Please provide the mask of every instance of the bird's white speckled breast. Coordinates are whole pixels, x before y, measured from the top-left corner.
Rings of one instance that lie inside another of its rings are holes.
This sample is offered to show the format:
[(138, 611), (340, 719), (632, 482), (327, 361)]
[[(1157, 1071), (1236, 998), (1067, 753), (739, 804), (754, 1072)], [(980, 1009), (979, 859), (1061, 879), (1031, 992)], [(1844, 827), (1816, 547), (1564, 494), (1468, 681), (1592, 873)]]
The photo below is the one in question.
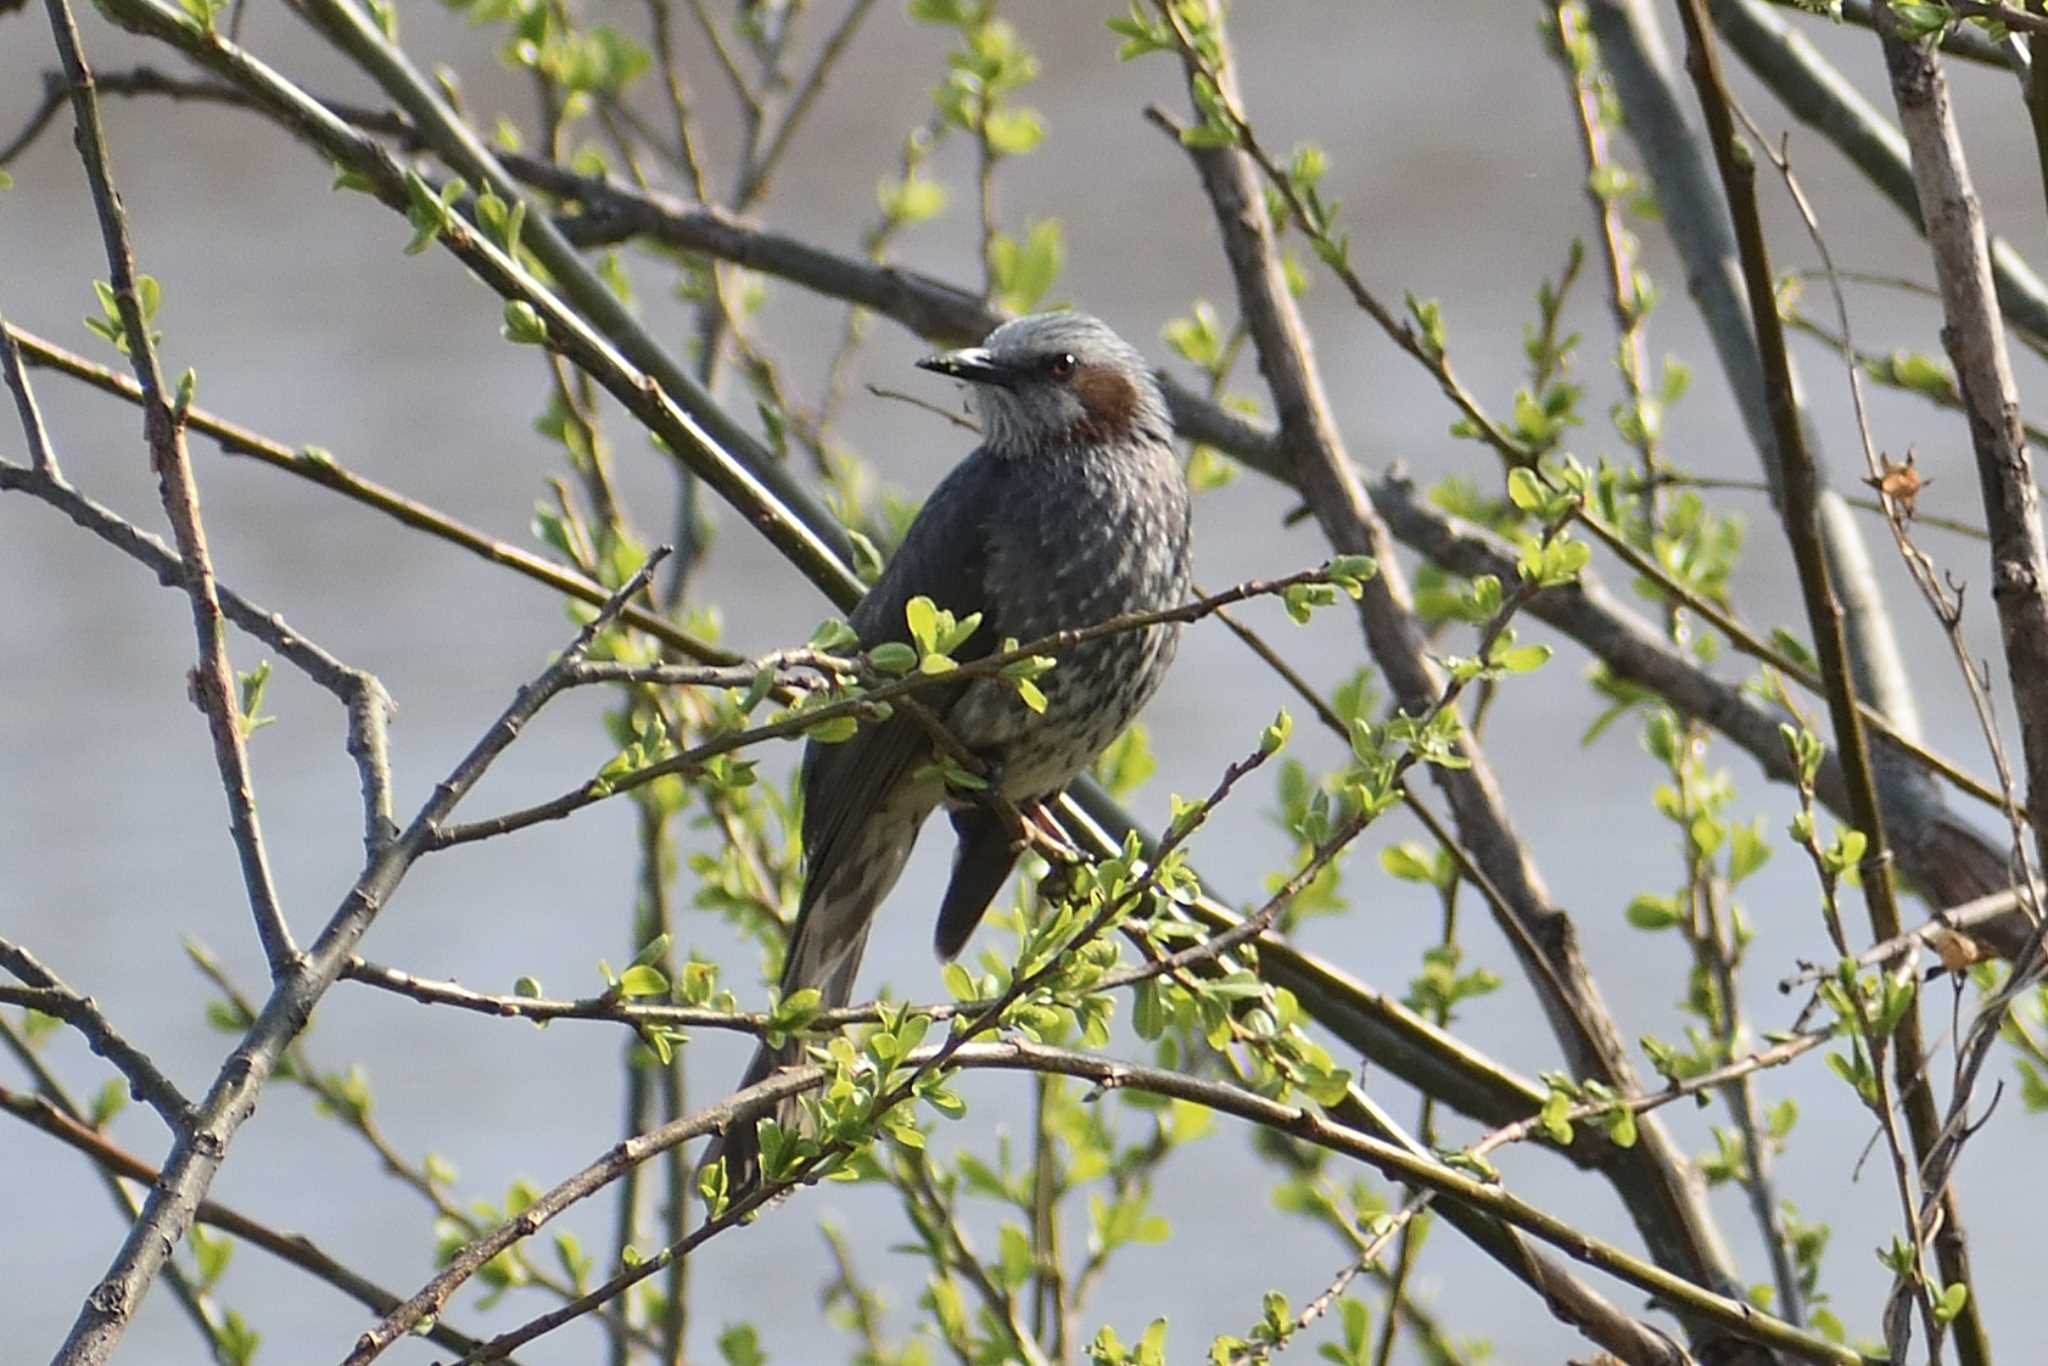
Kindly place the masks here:
[[(1024, 641), (1134, 613), (1163, 609), (1185, 602), (1189, 584), (1187, 494), (1172, 450), (1143, 443), (1106, 449), (1065, 449), (1020, 462), (1010, 471), (1014, 485), (989, 529), (988, 601), (1004, 604), (999, 630)], [(1158, 686), (1177, 647), (1180, 626), (1173, 624), (1122, 632), (1084, 643), (1059, 655), (1056, 666), (1036, 680), (1047, 701), (1043, 714), (1027, 709), (1013, 688), (997, 680), (974, 683), (949, 712), (947, 722), (962, 742), (999, 765), (1005, 794), (1020, 800), (1048, 795), (1064, 787), (1136, 717)]]

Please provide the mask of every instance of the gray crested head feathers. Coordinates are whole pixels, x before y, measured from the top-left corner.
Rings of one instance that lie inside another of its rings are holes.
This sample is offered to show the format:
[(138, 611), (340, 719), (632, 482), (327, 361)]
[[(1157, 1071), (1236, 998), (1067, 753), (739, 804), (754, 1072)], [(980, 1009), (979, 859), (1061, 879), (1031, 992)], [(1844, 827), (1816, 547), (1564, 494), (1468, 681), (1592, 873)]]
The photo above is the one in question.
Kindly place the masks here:
[(968, 382), (990, 448), (999, 455), (1024, 456), (1047, 445), (1112, 445), (1138, 440), (1170, 445), (1172, 428), (1166, 404), (1143, 357), (1101, 321), (1083, 313), (1057, 312), (1023, 316), (999, 326), (982, 345), (939, 354), (918, 362), (921, 367)]

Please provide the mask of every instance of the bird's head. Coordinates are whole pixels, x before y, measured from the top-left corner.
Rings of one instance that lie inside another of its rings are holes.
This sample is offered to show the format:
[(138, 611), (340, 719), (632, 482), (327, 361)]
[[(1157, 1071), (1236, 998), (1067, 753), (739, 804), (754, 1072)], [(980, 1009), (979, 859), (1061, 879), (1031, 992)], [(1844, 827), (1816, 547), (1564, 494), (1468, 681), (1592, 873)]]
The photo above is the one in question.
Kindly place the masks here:
[(1172, 428), (1165, 402), (1142, 356), (1099, 320), (1079, 312), (1035, 314), (1006, 322), (989, 334), (983, 345), (935, 355), (917, 362), (923, 368), (968, 382), (990, 446), (1000, 453), (1022, 454), (1053, 445), (1118, 445), (1136, 441), (1170, 443)]

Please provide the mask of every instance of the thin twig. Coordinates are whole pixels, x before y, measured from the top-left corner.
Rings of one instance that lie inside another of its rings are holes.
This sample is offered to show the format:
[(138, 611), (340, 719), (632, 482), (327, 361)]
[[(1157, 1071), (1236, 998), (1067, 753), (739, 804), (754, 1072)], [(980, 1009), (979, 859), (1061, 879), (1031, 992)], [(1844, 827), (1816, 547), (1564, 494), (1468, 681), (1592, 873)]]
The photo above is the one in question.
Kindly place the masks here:
[[(308, 445), (297, 449), (195, 406), (186, 412), (187, 427), (213, 438), (226, 455), (252, 457), (264, 466), (308, 481), (591, 606), (602, 606), (610, 594), (600, 583), (483, 532), (346, 468), (325, 448)], [(139, 402), (140, 392), (134, 382), (25, 330), (6, 327), (8, 338), (19, 342), (28, 365), (50, 368), (129, 402)], [(620, 620), (688, 657), (713, 664), (738, 663), (739, 656), (701, 641), (660, 616), (629, 605)]]
[(113, 1065), (128, 1081), (130, 1095), (154, 1109), (175, 1135), (182, 1133), (192, 1116), (191, 1102), (154, 1062), (115, 1028), (92, 998), (82, 995), (49, 970), (29, 950), (0, 937), (0, 965), (32, 989), (25, 995), (11, 987), (0, 987), (0, 1003), (19, 1004), (62, 1019), (85, 1036), (93, 1052)]
[[(1106, 1089), (1130, 1089), (1190, 1102), (1283, 1132), (1316, 1146), (1373, 1165), (1394, 1179), (1411, 1183), (1491, 1214), (1589, 1265), (1602, 1269), (1746, 1340), (1780, 1347), (1814, 1361), (1867, 1366), (1862, 1354), (1784, 1323), (1743, 1302), (1716, 1294), (1593, 1237), (1489, 1183), (1325, 1118), (1313, 1109), (1270, 1100), (1233, 1085), (1016, 1039), (959, 1045), (946, 1060), (950, 1068), (1046, 1072), (1082, 1078)], [(770, 1112), (780, 1101), (821, 1085), (827, 1073), (818, 1065), (786, 1068), (765, 1081), (679, 1122), (621, 1144), (541, 1197), (523, 1214), (468, 1249), (409, 1303), (405, 1312), (366, 1334), (347, 1366), (364, 1366), (409, 1323), (441, 1304), (466, 1275), (513, 1242), (536, 1232), (559, 1213), (616, 1180), (624, 1166), (728, 1124)], [(472, 1360), (490, 1360), (566, 1319), (553, 1314), (488, 1343)], [(728, 1221), (709, 1222), (672, 1254), (685, 1257)], [(918, 1049), (904, 1058), (903, 1066), (923, 1067), (947, 1048), (939, 1044)], [(616, 1285), (595, 1290), (592, 1297), (624, 1288)]]
[[(386, 729), (392, 703), (375, 676), (349, 667), (291, 628), (280, 615), (248, 601), (229, 586), (215, 584), (223, 615), (239, 628), (278, 651), (279, 655), (340, 701), (348, 715), (346, 748), (358, 767), (363, 802), (366, 850), (372, 853), (391, 833), (391, 780)], [(152, 571), (161, 583), (175, 588), (183, 585), (183, 567), (173, 549), (73, 488), (59, 477), (0, 460), (0, 491), (21, 491), (41, 500)]]
[[(1254, 597), (1282, 594), (1292, 587), (1331, 582), (1327, 566), (1272, 580), (1249, 580), (1219, 594), (1173, 608), (1126, 614), (1086, 627), (1069, 629), (960, 663), (956, 669), (938, 675), (918, 673), (883, 683), (856, 694), (792, 713), (776, 721), (716, 736), (653, 764), (588, 781), (554, 799), (491, 818), (440, 830), (435, 837), (435, 848), (501, 836), (545, 822), (562, 819), (587, 806), (633, 790), (668, 775), (696, 772), (709, 759), (765, 741), (799, 736), (823, 722), (846, 716), (869, 720), (880, 719), (885, 705), (905, 703), (917, 691), (970, 678), (996, 676), (1008, 665), (1042, 656), (1054, 658), (1092, 640), (1161, 625), (1196, 621), (1220, 609)], [(609, 672), (608, 681), (671, 676), (666, 669)]]
[(166, 392), (148, 317), (144, 311), (125, 212), (115, 189), (97, 96), (68, 0), (45, 0), (51, 26), (70, 87), (77, 130), (75, 139), (90, 185), (124, 337), (141, 394), (145, 434), (164, 509), (171, 524), (191, 605), (199, 659), (192, 677), (194, 697), (207, 720), (251, 912), (273, 978), (284, 976), (300, 953), (279, 903), (257, 814), (234, 673), (227, 653), (223, 618), (184, 434), (183, 407)]
[[(195, 1220), (245, 1241), (331, 1285), (374, 1312), (384, 1312), (399, 1302), (396, 1296), (326, 1255), (304, 1234), (279, 1231), (231, 1207), (212, 1200), (202, 1200), (195, 1210)], [(151, 1187), (162, 1177), (159, 1169), (119, 1147), (48, 1100), (24, 1096), (0, 1086), (0, 1109), (85, 1155), (101, 1170)], [(479, 1341), (439, 1320), (427, 1332), (428, 1338), (454, 1351), (471, 1351)]]
[[(1688, 67), (1694, 79), (1734, 222), (1780, 465), (1784, 518), (1823, 675), (1838, 752), (1847, 777), (1854, 824), (1867, 838), (1867, 853), (1861, 866), (1864, 895), (1877, 939), (1894, 938), (1901, 928), (1876, 781), (1855, 697), (1841, 608), (1834, 595), (1822, 537), (1818, 474), (1800, 428), (1766, 242), (1756, 199), (1754, 162), (1738, 144), (1731, 104), (1703, 0), (1685, 0), (1680, 11), (1687, 32)], [(1916, 1011), (1907, 1011), (1895, 1035), (1899, 1085), (1905, 1096), (1915, 1152), (1924, 1157), (1934, 1140), (1933, 1099), (1914, 1082), (1926, 1056)], [(1910, 1167), (1901, 1150), (1895, 1128), (1884, 1126), (1917, 1255), (1920, 1227), (1913, 1204)], [(1951, 1204), (1947, 1231), (1953, 1255), (1943, 1260), (1945, 1282), (1967, 1281), (1961, 1230)], [(1923, 1277), (1917, 1292), (1931, 1351), (1942, 1337)], [(1956, 1319), (1959, 1346), (1967, 1360), (1979, 1360), (1971, 1339), (1982, 1332), (1978, 1322)], [(1887, 1342), (1896, 1354), (1904, 1349), (1903, 1324), (1887, 1316)]]
[[(1401, 574), (1390, 563), (1391, 537), (1377, 507), (1356, 476), (1328, 406), (1298, 308), (1287, 288), (1259, 178), (1285, 201), (1297, 227), (1319, 239), (1327, 236), (1290, 181), (1261, 149), (1239, 104), (1221, 16), (1209, 5), (1204, 40), (1220, 57), (1213, 68), (1188, 33), (1182, 8), (1161, 2), (1154, 9), (1178, 45), (1191, 95), (1206, 81), (1230, 124), (1237, 146), (1187, 149), (1202, 177), (1237, 285), (1240, 309), (1259, 356), (1302, 490), (1334, 547), (1378, 558), (1383, 572), (1367, 585), (1359, 609), (1369, 646), (1402, 707), (1419, 712), (1438, 692)], [(1457, 818), (1460, 836), (1501, 894), (1501, 923), (1575, 1072), (1601, 1078), (1620, 1091), (1634, 1091), (1633, 1068), (1620, 1035), (1578, 955), (1572, 919), (1555, 905), (1506, 811), (1483, 753), (1461, 726), (1457, 745), (1470, 768), (1430, 768)], [(1632, 1213), (1659, 1261), (1702, 1283), (1726, 1283), (1734, 1276), (1713, 1218), (1688, 1173), (1690, 1164), (1660, 1124), (1645, 1123), (1640, 1143), (1614, 1171)], [(1456, 380), (1443, 357), (1383, 309), (1332, 246), (1324, 255), (1359, 305), (1404, 349), (1417, 356), (1462, 413), (1500, 450), (1522, 455), (1519, 444), (1498, 429)]]
[(32, 469), (39, 475), (53, 480), (61, 478), (54, 447), (44, 423), (34, 394), (24, 371), (21, 350), (4, 318), (0, 316), (0, 373), (13, 396), (22, 429), (29, 448)]
[(179, 1135), (135, 1225), (101, 1281), (85, 1302), (57, 1359), (61, 1366), (100, 1366), (110, 1357), (147, 1291), (182, 1236), (278, 1060), (334, 982), (359, 941), (427, 847), (430, 832), (461, 802), (541, 707), (560, 690), (560, 676), (589, 650), (599, 632), (611, 625), (630, 598), (640, 592), (667, 551), (662, 547), (585, 626), (555, 663), (522, 688), (492, 726), (433, 791), (403, 833), (378, 848), (296, 970), (275, 981), (264, 1006)]

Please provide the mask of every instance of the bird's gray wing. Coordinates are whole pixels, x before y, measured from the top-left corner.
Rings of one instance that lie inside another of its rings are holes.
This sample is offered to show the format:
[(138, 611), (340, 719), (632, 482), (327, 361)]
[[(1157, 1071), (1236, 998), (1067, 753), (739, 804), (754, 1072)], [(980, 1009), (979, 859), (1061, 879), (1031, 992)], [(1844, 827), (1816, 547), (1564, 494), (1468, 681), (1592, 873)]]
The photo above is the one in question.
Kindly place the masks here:
[[(987, 652), (1003, 639), (1002, 623), (993, 620), (984, 587), (990, 518), (1000, 514), (1004, 470), (997, 459), (978, 449), (941, 481), (910, 526), (898, 551), (848, 618), (864, 648), (911, 639), (904, 608), (919, 594), (960, 618), (979, 611), (985, 615), (979, 629), (953, 656), (964, 661)], [(900, 709), (886, 721), (864, 725), (851, 739), (835, 744), (810, 743), (803, 762), (804, 838), (807, 862), (806, 900), (824, 884), (867, 814), (883, 803), (931, 755), (928, 738), (917, 721)], [(919, 689), (915, 697), (942, 715), (963, 685)]]

